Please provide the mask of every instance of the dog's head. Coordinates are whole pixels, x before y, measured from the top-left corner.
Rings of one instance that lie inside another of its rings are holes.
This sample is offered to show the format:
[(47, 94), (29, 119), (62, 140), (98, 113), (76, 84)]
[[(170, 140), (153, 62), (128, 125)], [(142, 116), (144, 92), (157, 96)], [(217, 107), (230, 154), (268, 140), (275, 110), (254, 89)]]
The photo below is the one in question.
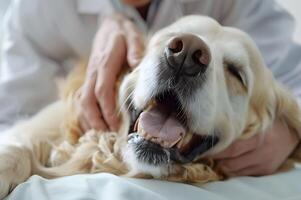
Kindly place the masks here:
[(124, 152), (124, 157), (129, 166), (138, 173), (146, 173), (158, 177), (169, 174), (171, 169), (174, 164), (194, 162), (200, 158), (214, 154), (226, 148), (236, 139), (246, 134), (265, 130), (275, 118), (277, 94), (275, 92), (276, 84), (271, 74), (264, 65), (263, 60), (254, 42), (244, 33), (235, 29), (222, 26), (211, 18), (198, 16), (189, 16), (183, 18), (166, 28), (158, 32), (150, 39), (143, 59), (136, 69), (125, 77), (120, 88), (120, 102), (125, 102), (127, 115), (131, 120), (129, 129), (128, 144)]

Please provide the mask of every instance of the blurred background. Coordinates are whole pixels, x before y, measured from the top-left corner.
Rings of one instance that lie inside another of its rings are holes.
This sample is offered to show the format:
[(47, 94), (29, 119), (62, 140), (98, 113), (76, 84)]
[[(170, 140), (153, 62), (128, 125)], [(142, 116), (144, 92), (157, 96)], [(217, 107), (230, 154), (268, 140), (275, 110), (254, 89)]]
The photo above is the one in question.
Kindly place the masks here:
[[(301, 43), (301, 1), (299, 0), (277, 0), (280, 4), (284, 6), (296, 19), (297, 23), (297, 25), (295, 33), (295, 40), (296, 40)], [(1, 46), (2, 33), (2, 29), (3, 17), (5, 12), (9, 5), (9, 2), (12, 0), (0, 0), (0, 44)]]
[(297, 23), (296, 30), (294, 34), (295, 40), (301, 43), (301, 1), (299, 0), (276, 0), (288, 10), (295, 18)]
[(0, 43), (1, 45), (2, 33), (2, 29), (3, 17), (7, 8), (8, 8), (9, 2), (12, 0), (0, 0)]

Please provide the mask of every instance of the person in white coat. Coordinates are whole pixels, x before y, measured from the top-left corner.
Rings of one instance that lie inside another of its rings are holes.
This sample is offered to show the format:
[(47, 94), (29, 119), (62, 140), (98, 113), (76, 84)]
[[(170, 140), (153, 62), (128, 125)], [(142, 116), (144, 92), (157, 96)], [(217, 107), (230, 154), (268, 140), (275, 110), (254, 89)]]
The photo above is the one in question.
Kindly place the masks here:
[[(89, 60), (88, 71), (84, 85), (78, 92), (78, 113), (81, 126), (85, 131), (92, 128), (104, 130), (116, 130), (118, 126), (118, 119), (115, 114), (114, 98), (115, 94), (114, 82), (123, 65), (126, 60), (131, 67), (135, 67), (139, 62), (144, 47), (142, 35), (150, 34), (168, 25), (182, 16), (192, 14), (207, 15), (214, 18), (223, 25), (236, 27), (248, 33), (255, 41), (262, 53), (267, 66), (271, 69), (275, 77), (291, 89), (297, 99), (301, 104), (301, 46), (292, 41), (292, 35), (294, 28), (294, 19), (273, 0), (254, 0), (250, 1), (230, 0), (161, 0), (65, 0), (14, 0), (11, 4), (5, 19), (4, 43), (2, 49), (2, 60), (0, 86), (0, 123), (4, 129), (19, 119), (30, 116), (57, 98), (56, 78), (65, 76), (77, 60)], [(264, 138), (254, 137), (244, 141), (238, 141), (215, 157), (221, 167), (231, 176), (246, 175), (263, 175), (273, 173), (291, 153), (298, 143), (300, 139), (279, 122), (275, 122), (271, 130), (266, 133)], [(119, 16), (111, 17), (113, 13), (118, 13)]]

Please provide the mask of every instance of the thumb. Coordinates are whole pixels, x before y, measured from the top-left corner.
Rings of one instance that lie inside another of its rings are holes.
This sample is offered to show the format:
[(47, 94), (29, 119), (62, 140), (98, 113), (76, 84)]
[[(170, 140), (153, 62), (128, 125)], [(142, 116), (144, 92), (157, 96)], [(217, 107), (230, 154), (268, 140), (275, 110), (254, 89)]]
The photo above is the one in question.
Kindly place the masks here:
[(144, 40), (142, 35), (137, 29), (133, 23), (129, 21), (124, 22), (125, 34), (127, 50), (127, 59), (128, 63), (131, 68), (135, 68), (140, 62), (142, 58), (144, 50)]

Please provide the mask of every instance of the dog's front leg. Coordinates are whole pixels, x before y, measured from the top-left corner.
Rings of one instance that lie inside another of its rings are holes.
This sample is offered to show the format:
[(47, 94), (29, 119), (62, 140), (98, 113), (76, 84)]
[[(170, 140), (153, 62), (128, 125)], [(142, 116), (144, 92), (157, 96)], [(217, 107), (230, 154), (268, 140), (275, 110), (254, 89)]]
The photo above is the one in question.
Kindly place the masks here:
[(8, 193), (14, 189), (17, 185), (25, 181), (31, 174), (31, 164), (30, 151), (26, 147), (21, 145), (21, 144), (16, 143), (12, 143), (10, 144), (1, 144), (0, 149), (0, 199), (1, 199), (8, 195)]
[(52, 144), (60, 143), (64, 136), (60, 131), (60, 127), (65, 115), (65, 104), (61, 101), (59, 101), (50, 105), (33, 117), (29, 119), (19, 123), (8, 130), (3, 138), (0, 138), (0, 199), (4, 198), (12, 190), (19, 184), (23, 182), (33, 174), (40, 174), (38, 169), (42, 166), (45, 166), (48, 160)]

